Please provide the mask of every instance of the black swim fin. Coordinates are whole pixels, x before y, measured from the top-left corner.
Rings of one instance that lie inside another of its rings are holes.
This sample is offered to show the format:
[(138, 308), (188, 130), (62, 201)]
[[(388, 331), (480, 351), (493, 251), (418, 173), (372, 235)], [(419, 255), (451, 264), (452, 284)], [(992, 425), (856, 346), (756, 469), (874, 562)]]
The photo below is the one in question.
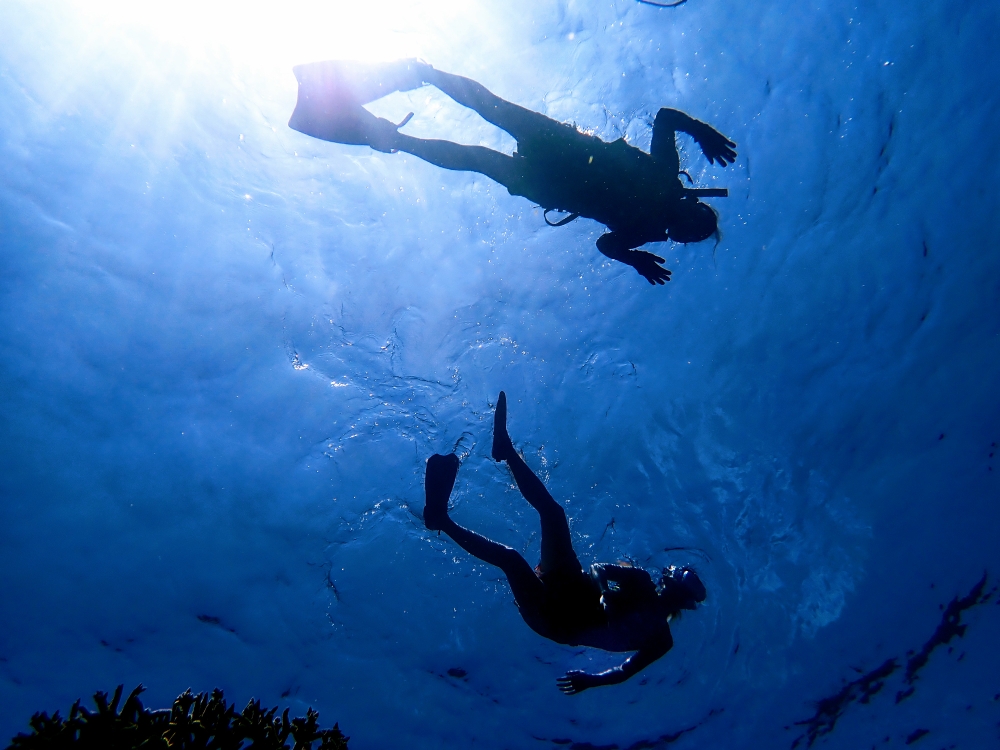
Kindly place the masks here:
[(494, 431), (491, 455), (494, 460), (499, 462), (507, 460), (516, 453), (507, 430), (507, 405), (505, 392), (500, 390), (494, 414)]
[(388, 63), (366, 63), (354, 61), (325, 61), (294, 66), (293, 71), (299, 83), (297, 104), (288, 123), (290, 127), (305, 134), (332, 142), (361, 145), (383, 144), (388, 134), (386, 127), (399, 127), (380, 118), (375, 117), (361, 106), (397, 91), (411, 90), (423, 86), (422, 73), (425, 64), (414, 60), (402, 60)]
[(423, 72), (429, 67), (415, 58), (388, 62), (373, 63), (345, 60), (331, 60), (298, 65), (292, 68), (300, 87), (319, 96), (343, 102), (350, 101), (361, 105), (369, 103), (396, 91), (407, 91), (423, 86)]
[(447, 506), (456, 478), (460, 462), (455, 454), (444, 455), (434, 454), (426, 461), (425, 482), (425, 504), (423, 515), (426, 527), (430, 530), (441, 530), (447, 521)]

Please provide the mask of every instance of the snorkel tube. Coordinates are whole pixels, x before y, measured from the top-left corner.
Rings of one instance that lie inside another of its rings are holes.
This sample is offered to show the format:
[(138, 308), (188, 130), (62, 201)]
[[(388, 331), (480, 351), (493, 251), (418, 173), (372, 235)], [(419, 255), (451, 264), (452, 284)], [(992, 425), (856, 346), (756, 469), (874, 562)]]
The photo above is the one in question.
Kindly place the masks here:
[(682, 188), (682, 190), (685, 195), (690, 195), (696, 197), (728, 197), (729, 193), (727, 188)]

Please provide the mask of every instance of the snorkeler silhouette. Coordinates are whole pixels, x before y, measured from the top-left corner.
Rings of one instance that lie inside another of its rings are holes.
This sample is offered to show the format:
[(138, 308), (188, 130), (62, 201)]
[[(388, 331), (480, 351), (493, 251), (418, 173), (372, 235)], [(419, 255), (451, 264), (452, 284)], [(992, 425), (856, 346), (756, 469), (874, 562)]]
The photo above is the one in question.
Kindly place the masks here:
[[(735, 143), (707, 124), (674, 109), (661, 108), (654, 119), (650, 154), (630, 145), (622, 138), (610, 143), (498, 97), (473, 80), (440, 71), (418, 60), (377, 64), (337, 61), (311, 63), (293, 68), (299, 84), (297, 105), (288, 124), (294, 129), (319, 139), (346, 144), (367, 145), (381, 152), (404, 151), (445, 169), (480, 173), (505, 186), (510, 194), (527, 198), (545, 209), (545, 222), (559, 227), (580, 216), (598, 221), (611, 230), (597, 239), (597, 249), (607, 257), (634, 267), (651, 285), (669, 282), (671, 272), (660, 265), (665, 258), (636, 248), (651, 242), (671, 240), (682, 243), (699, 242), (717, 234), (717, 213), (698, 197), (729, 195), (727, 189), (693, 189), (682, 187), (675, 132), (691, 134), (709, 161), (725, 167), (736, 159)], [(481, 146), (465, 146), (448, 141), (416, 138), (399, 132), (412, 113), (398, 125), (373, 115), (361, 106), (390, 93), (415, 89), (427, 83), (516, 138), (518, 150), (511, 156)], [(569, 214), (555, 223), (548, 220), (549, 210)]]
[(672, 567), (664, 571), (658, 587), (645, 570), (625, 564), (594, 564), (585, 573), (573, 549), (564, 509), (556, 502), (514, 448), (506, 428), (506, 396), (501, 391), (495, 411), (492, 456), (496, 461), (506, 461), (524, 498), (536, 509), (542, 522), (541, 561), (534, 570), (518, 552), (460, 526), (449, 517), (447, 507), (460, 464), (456, 455), (432, 455), (426, 462), (424, 519), (427, 529), (443, 531), (468, 553), (504, 571), (523, 619), (537, 634), (562, 644), (592, 647), (614, 652), (637, 652), (617, 667), (595, 674), (572, 670), (557, 680), (560, 691), (572, 695), (588, 688), (624, 682), (667, 653), (673, 644), (668, 622), (683, 609), (693, 609), (706, 598), (706, 589), (693, 569)]

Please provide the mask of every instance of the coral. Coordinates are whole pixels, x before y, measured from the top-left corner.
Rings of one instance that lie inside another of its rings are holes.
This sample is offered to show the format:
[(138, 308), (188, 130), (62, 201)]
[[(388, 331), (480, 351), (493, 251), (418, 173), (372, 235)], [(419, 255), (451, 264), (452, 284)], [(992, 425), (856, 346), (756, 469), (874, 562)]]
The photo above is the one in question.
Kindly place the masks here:
[[(194, 695), (189, 690), (176, 698), (171, 709), (151, 711), (143, 707), (138, 695), (145, 689), (140, 685), (131, 692), (118, 711), (124, 686), (119, 685), (109, 703), (107, 693), (97, 692), (94, 696), (97, 712), (81, 707), (79, 699), (71, 708), (65, 720), (56, 711), (51, 718), (44, 712), (35, 714), (29, 722), (34, 732), (15, 736), (8, 750), (60, 750), (64, 748), (100, 747), (106, 750), (161, 749), (159, 748), (238, 750), (246, 745), (257, 750), (313, 750), (314, 743), (320, 741), (317, 750), (347, 750), (347, 739), (336, 724), (332, 729), (322, 730), (318, 728), (318, 714), (310, 708), (305, 718), (289, 719), (287, 709), (278, 717), (276, 708), (263, 710), (259, 701), (252, 701), (238, 714), (234, 705), (227, 705), (221, 690)], [(290, 737), (294, 744), (287, 744)]]

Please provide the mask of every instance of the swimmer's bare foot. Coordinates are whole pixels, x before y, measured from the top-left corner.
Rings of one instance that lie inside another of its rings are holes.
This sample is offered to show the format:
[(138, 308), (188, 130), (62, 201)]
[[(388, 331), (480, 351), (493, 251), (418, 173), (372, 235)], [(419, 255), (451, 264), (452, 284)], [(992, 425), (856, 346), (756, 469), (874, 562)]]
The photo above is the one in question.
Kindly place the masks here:
[(501, 391), (499, 395), (495, 411), (494, 422), (494, 434), (491, 454), (493, 459), (497, 461), (504, 461), (516, 454), (507, 430), (506, 424), (507, 416), (507, 406), (505, 393)]
[(406, 58), (387, 64), (396, 77), (391, 79), (396, 91), (409, 91), (422, 87), (427, 81), (428, 72), (433, 70), (432, 66), (421, 58)]
[(397, 150), (400, 136), (397, 130), (408, 122), (414, 113), (410, 113), (399, 125), (382, 118), (374, 118), (367, 122), (367, 140), (372, 149), (385, 153), (393, 153)]
[(455, 482), (459, 465), (459, 458), (454, 454), (445, 455), (435, 454), (426, 461), (425, 486), (425, 507), (423, 513), (426, 528), (430, 530), (442, 530), (448, 521), (447, 504)]
[[(404, 64), (408, 72), (415, 80), (415, 84), (411, 88), (417, 88), (425, 84), (431, 83), (437, 71), (425, 60), (421, 58), (410, 58), (400, 61)], [(400, 89), (403, 90), (411, 90), (409, 89)]]

